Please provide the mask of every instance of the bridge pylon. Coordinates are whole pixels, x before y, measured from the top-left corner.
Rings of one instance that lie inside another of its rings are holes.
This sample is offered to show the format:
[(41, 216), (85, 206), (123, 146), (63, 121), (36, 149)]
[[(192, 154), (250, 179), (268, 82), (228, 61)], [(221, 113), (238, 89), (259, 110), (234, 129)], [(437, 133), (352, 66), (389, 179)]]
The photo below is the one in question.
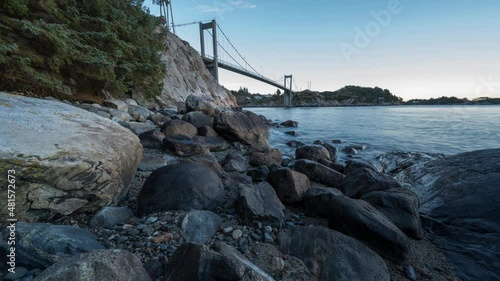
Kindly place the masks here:
[[(284, 78), (284, 107), (292, 107), (292, 100), (293, 96), (292, 87), (292, 82), (293, 80), (292, 75), (285, 75)], [(287, 83), (288, 79), (290, 80), (288, 86), (287, 88)]]
[(213, 62), (207, 65), (206, 66), (209, 71), (215, 79), (219, 82), (218, 69), (217, 35), (217, 26), (216, 21), (215, 19), (210, 22), (206, 23), (201, 23), (201, 21), (199, 25), (200, 27), (200, 34), (201, 54), (202, 58), (206, 58), (207, 57), (205, 53), (205, 45), (204, 34), (205, 30), (207, 30), (211, 29), (212, 33), (213, 53)]

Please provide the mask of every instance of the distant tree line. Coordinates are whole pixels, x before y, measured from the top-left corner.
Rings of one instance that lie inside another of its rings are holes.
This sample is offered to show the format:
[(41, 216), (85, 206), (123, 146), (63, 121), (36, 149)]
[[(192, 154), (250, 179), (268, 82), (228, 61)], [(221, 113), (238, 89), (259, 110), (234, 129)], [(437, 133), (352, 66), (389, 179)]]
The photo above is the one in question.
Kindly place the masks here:
[(458, 98), (454, 96), (448, 97), (442, 96), (444, 97), (425, 99), (413, 99), (406, 102), (406, 104), (411, 105), (481, 105), (496, 104), (500, 104), (500, 98), (481, 97), (470, 100), (466, 98)]

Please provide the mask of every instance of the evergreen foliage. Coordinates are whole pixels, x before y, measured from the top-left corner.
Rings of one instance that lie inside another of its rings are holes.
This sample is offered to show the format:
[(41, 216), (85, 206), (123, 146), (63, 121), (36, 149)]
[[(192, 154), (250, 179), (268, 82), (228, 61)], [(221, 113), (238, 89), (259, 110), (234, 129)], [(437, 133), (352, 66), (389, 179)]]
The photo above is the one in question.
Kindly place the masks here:
[(133, 91), (137, 91), (151, 98), (161, 93), (164, 68), (159, 55), (163, 48), (163, 33), (159, 31), (160, 20), (150, 15), (142, 8), (143, 0), (4, 0), (0, 4), (0, 70), (2, 74), (0, 81), (0, 90), (10, 90), (48, 94), (58, 94), (72, 92), (99, 95), (105, 90), (116, 97)]

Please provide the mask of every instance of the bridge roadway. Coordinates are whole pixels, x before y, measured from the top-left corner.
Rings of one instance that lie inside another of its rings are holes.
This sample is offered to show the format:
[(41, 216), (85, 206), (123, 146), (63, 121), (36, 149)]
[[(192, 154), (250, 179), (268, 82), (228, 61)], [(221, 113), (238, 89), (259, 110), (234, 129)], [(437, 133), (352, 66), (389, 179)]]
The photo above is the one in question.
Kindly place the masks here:
[[(287, 92), (290, 91), (282, 84), (280, 84), (275, 81), (269, 79), (258, 73), (252, 72), (249, 71), (241, 67), (219, 59), (218, 62), (218, 67), (249, 77), (283, 90)], [(209, 66), (210, 65), (214, 63), (214, 60), (212, 56), (204, 54), (206, 55), (203, 58), (205, 65)]]

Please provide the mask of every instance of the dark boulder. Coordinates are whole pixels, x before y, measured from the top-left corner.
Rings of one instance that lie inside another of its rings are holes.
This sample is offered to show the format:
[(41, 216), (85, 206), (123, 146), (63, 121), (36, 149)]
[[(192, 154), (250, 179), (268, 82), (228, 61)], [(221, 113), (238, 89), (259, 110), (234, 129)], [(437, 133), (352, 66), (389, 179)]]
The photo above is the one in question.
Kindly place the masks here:
[(360, 168), (367, 168), (374, 171), (379, 172), (380, 170), (374, 165), (368, 161), (361, 158), (358, 158), (354, 159), (350, 159), (346, 161), (346, 163), (344, 173), (346, 175)]
[(224, 151), (228, 149), (230, 145), (227, 141), (220, 137), (209, 137), (199, 136), (195, 136), (194, 135), (193, 140), (195, 143), (200, 145), (210, 151)]
[(283, 133), (287, 134), (286, 135), (295, 136), (299, 136), (302, 134), (296, 131), (287, 131)]
[(319, 163), (324, 165), (340, 173), (344, 173), (344, 171), (345, 167), (341, 164), (339, 163), (335, 163), (331, 161), (324, 159), (319, 159), (318, 162)]
[(296, 159), (306, 159), (311, 160), (316, 162), (320, 159), (323, 159), (330, 160), (330, 154), (326, 148), (322, 146), (318, 145), (306, 145), (297, 148), (295, 153)]
[(269, 167), (273, 165), (281, 165), (282, 159), (282, 153), (277, 149), (272, 149), (267, 151), (261, 152), (255, 152), (251, 153), (249, 157), (249, 161), (251, 165), (257, 167), (265, 165), (265, 166)]
[(248, 111), (235, 112), (229, 111), (225, 111), (216, 115), (214, 119), (214, 128), (221, 136), (230, 141), (238, 141), (251, 146), (259, 150), (265, 150), (269, 149), (268, 137), (269, 135), (269, 126), (262, 121), (256, 114)]
[(157, 212), (182, 209), (185, 210), (195, 209), (202, 210), (212, 210), (224, 202), (224, 187), (218, 175), (211, 169), (205, 166), (194, 163), (178, 163), (180, 164), (169, 165), (156, 170), (147, 178), (138, 196), (138, 203), (137, 212), (142, 215)]
[(278, 227), (282, 227), (284, 223), (284, 215), (283, 210), (285, 208), (277, 196), (273, 188), (266, 182), (251, 185), (245, 184), (240, 186), (237, 204), (237, 212), (241, 221), (247, 224), (251, 224), (255, 220), (270, 224)]
[(286, 127), (298, 127), (298, 122), (292, 120), (288, 120), (283, 122), (279, 125)]
[(138, 136), (143, 147), (143, 148), (147, 148), (162, 149), (163, 147), (163, 140), (165, 136), (160, 130), (156, 129), (154, 130), (145, 132), (138, 135)]
[(412, 190), (420, 197), (422, 203), (420, 207), (424, 228), (428, 231), (431, 241), (441, 249), (457, 270), (457, 275), (464, 280), (500, 280), (500, 215), (500, 149), (489, 149), (464, 153), (412, 166), (404, 170), (395, 177), (401, 182), (413, 186)]
[(285, 230), (281, 231), (279, 237), (280, 245), (280, 250), (287, 255), (295, 256), (303, 260), (311, 273), (319, 280), (346, 281), (360, 280), (367, 281), (390, 281), (388, 269), (383, 259), (362, 243), (339, 232), (321, 227), (298, 227), (291, 230)]
[(126, 222), (130, 218), (134, 215), (133, 211), (126, 207), (117, 207), (105, 206), (100, 209), (93, 217), (90, 222), (90, 226), (95, 227), (102, 227), (109, 228), (117, 224), (122, 224)]
[(193, 111), (187, 113), (183, 116), (182, 120), (187, 122), (191, 124), (198, 129), (204, 126), (212, 127), (213, 125), (213, 117), (209, 116), (204, 113), (200, 111)]
[(328, 150), (330, 154), (330, 159), (328, 159), (332, 162), (336, 162), (336, 161), (338, 157), (338, 151), (337, 147), (334, 146), (324, 142), (320, 140), (317, 140), (313, 143), (316, 145), (320, 145), (324, 147)]
[(342, 192), (337, 189), (333, 188), (327, 188), (313, 187), (303, 194), (304, 211), (307, 215), (313, 217), (318, 216), (323, 217), (327, 217), (330, 204), (332, 196), (336, 196), (343, 195)]
[(220, 137), (218, 133), (210, 126), (202, 126), (198, 128), (198, 135), (202, 136), (215, 137)]
[(289, 140), (291, 141), (287, 141), (286, 144), (287, 145), (291, 147), (301, 147), (305, 145), (305, 144), (299, 141), (293, 140)]
[(294, 162), (294, 170), (295, 170), (306, 175), (311, 181), (315, 181), (322, 184), (332, 187), (339, 188), (341, 187), (344, 175), (326, 166), (313, 161), (308, 160), (304, 159), (301, 159)]
[(288, 168), (281, 168), (272, 171), (267, 175), (267, 180), (275, 190), (279, 199), (285, 203), (293, 203), (298, 202), (302, 200), (302, 195), (310, 188), (310, 184), (309, 180), (307, 176), (301, 173), (292, 170)]
[(252, 181), (255, 182), (260, 182), (265, 181), (269, 173), (269, 168), (266, 166), (261, 166), (259, 167), (250, 169), (247, 171), (247, 175), (252, 178)]
[(384, 191), (375, 191), (364, 194), (360, 199), (367, 201), (375, 207), (391, 220), (396, 226), (409, 236), (416, 239), (421, 239), (423, 234), (419, 213), (418, 211), (420, 204), (418, 196), (411, 190), (404, 188), (397, 188)]
[(360, 168), (346, 175), (342, 182), (342, 186), (340, 189), (346, 196), (354, 198), (358, 198), (364, 194), (373, 191), (382, 191), (394, 188), (401, 188), (401, 184), (392, 177), (383, 173), (379, 172), (366, 168)]
[(341, 195), (331, 197), (328, 213), (328, 224), (329, 228), (336, 230), (364, 242), (377, 253), (383, 257), (398, 264), (403, 263), (409, 253), (410, 242), (407, 236), (400, 230), (384, 215), (369, 203), (362, 200), (352, 199)]
[(193, 138), (181, 135), (175, 135), (171, 136), (168, 136), (163, 139), (163, 148), (168, 151), (178, 156), (184, 156), (184, 157), (196, 155), (209, 153), (209, 149), (193, 139)]
[(200, 111), (210, 116), (214, 116), (215, 112), (216, 112), (214, 104), (200, 97), (194, 95), (190, 95), (186, 98), (185, 103), (185, 107), (187, 112), (198, 111)]
[[(78, 254), (100, 249), (106, 248), (97, 241), (97, 236), (90, 232), (79, 228), (61, 225), (52, 225), (44, 223), (33, 223), (19, 222), (15, 224), (16, 244), (16, 260), (19, 266), (23, 266), (29, 269), (38, 268), (45, 268), (62, 259)], [(5, 250), (12, 246), (7, 245), (7, 238), (10, 232), (8, 228), (3, 228), (1, 244)]]
[(125, 281), (150, 281), (151, 279), (141, 262), (135, 255), (127, 251), (119, 249), (113, 249), (111, 250), (99, 250), (74, 256), (63, 260), (56, 263), (45, 270), (33, 280), (38, 281), (58, 281), (65, 280), (84, 281), (91, 280), (112, 281), (116, 280)]

